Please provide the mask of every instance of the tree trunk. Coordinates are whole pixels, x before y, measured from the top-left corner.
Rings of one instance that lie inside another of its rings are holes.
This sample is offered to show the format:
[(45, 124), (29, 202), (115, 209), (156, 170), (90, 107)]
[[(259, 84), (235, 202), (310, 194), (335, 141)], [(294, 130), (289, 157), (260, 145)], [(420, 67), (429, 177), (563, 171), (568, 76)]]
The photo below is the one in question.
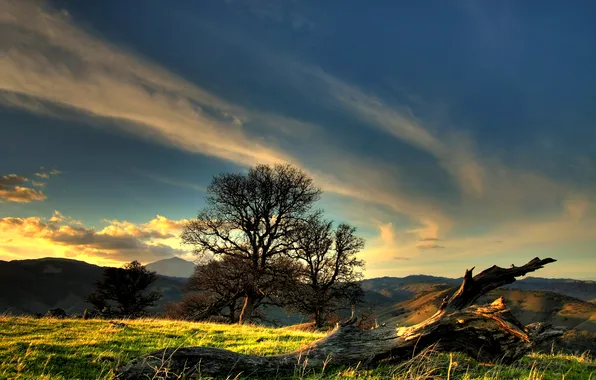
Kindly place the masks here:
[(247, 294), (245, 297), (244, 304), (239, 316), (239, 324), (243, 324), (248, 323), (251, 321), (252, 313), (253, 315), (255, 297), (251, 294)]
[(315, 322), (315, 326), (318, 330), (319, 329), (323, 327), (322, 314), (320, 310), (316, 310), (314, 316)]
[(361, 330), (354, 326), (357, 318), (353, 315), (349, 320), (338, 325), (328, 336), (292, 353), (272, 356), (253, 356), (240, 354), (226, 350), (206, 347), (167, 348), (134, 360), (117, 370), (117, 377), (121, 379), (132, 379), (155, 376), (163, 378), (174, 378), (181, 375), (194, 379), (204, 376), (220, 376), (232, 378), (239, 374), (243, 376), (279, 375), (292, 372), (298, 368), (302, 371), (317, 370), (330, 365), (369, 365), (385, 359), (389, 361), (403, 361), (429, 347), (446, 352), (456, 351), (465, 353), (482, 362), (511, 363), (529, 352), (535, 344), (563, 333), (544, 324), (521, 325), (512, 315), (501, 298), (489, 305), (471, 306), (480, 296), (503, 285), (514, 282), (515, 278), (536, 270), (556, 260), (535, 258), (523, 266), (506, 269), (494, 266), (473, 277), (472, 270), (467, 270), (459, 290), (443, 303), (435, 315), (416, 325), (408, 327), (383, 326), (372, 330)]

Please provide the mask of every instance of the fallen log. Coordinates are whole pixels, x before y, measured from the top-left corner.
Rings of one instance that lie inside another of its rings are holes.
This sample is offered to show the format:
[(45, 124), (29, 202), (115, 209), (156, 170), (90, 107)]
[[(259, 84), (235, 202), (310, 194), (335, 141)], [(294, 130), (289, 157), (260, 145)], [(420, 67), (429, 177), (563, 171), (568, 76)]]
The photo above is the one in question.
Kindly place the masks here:
[(349, 320), (338, 325), (328, 336), (292, 353), (269, 356), (254, 356), (241, 354), (222, 349), (205, 347), (166, 348), (136, 359), (116, 370), (117, 379), (160, 378), (199, 378), (205, 376), (217, 376), (233, 378), (239, 374), (243, 376), (273, 376), (291, 373), (298, 369), (302, 372), (334, 365), (365, 366), (382, 361), (397, 362), (412, 358), (415, 354), (429, 347), (445, 352), (462, 352), (482, 362), (507, 364), (516, 361), (531, 350), (533, 346), (547, 339), (561, 335), (565, 332), (545, 324), (522, 325), (511, 313), (501, 297), (489, 305), (479, 306), (472, 305), (480, 296), (503, 285), (513, 283), (518, 277), (537, 270), (557, 260), (535, 258), (521, 267), (504, 268), (493, 266), (472, 277), (473, 268), (466, 271), (460, 288), (450, 297), (445, 299), (437, 312), (430, 318), (416, 325), (407, 327), (384, 326), (371, 330), (361, 330), (354, 326), (357, 318), (354, 314)]

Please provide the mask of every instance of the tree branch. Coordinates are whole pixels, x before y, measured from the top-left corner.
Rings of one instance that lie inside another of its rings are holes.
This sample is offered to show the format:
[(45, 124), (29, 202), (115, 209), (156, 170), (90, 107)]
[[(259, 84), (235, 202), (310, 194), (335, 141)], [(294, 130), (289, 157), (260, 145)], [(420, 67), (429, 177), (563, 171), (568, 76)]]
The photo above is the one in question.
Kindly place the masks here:
[(523, 276), (530, 272), (543, 268), (545, 265), (556, 261), (555, 259), (547, 258), (542, 260), (537, 257), (520, 267), (502, 268), (495, 265), (472, 277), (473, 268), (465, 271), (464, 278), (460, 287), (456, 293), (449, 299), (444, 301), (439, 310), (454, 311), (463, 309), (471, 305), (481, 296), (501, 286), (515, 282), (517, 277)]

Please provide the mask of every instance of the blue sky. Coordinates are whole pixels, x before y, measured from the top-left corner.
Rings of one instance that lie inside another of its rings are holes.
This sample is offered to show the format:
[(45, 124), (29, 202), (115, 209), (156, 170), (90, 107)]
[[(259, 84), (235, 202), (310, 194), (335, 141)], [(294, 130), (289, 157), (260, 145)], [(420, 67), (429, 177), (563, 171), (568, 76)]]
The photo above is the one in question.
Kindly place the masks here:
[(307, 171), (325, 192), (321, 203), (330, 218), (355, 225), (368, 242), (361, 256), (367, 263), (366, 277), (420, 273), (459, 276), (465, 267), (520, 264), (536, 256), (552, 256), (560, 261), (540, 274), (552, 277), (596, 278), (596, 191), (596, 92), (595, 5), (587, 0), (573, 3), (501, 1), (399, 2), (240, 1), (126, 1), (12, 1), (2, 2), (0, 76), (0, 230), (0, 260), (53, 256), (70, 257), (113, 266), (134, 259), (147, 262), (174, 255), (192, 257), (176, 237), (184, 219), (193, 218), (203, 203), (204, 189), (216, 173), (245, 170), (256, 163), (291, 162)]

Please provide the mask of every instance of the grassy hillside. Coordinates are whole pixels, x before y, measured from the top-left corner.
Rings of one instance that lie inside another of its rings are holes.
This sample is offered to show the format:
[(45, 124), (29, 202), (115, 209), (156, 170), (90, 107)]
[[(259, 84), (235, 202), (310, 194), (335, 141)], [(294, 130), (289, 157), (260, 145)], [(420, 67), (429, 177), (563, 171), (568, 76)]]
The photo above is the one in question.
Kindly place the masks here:
[[(557, 326), (564, 326), (596, 333), (596, 305), (582, 300), (555, 293), (542, 291), (527, 291), (515, 289), (498, 289), (480, 298), (477, 303), (488, 303), (500, 297), (504, 297), (511, 311), (522, 323), (527, 324), (534, 322), (547, 322)], [(416, 297), (402, 302), (383, 305), (377, 308), (376, 313), (380, 322), (395, 323), (406, 325), (418, 323), (428, 318), (436, 312), (444, 297), (453, 293), (456, 290), (448, 285), (434, 285), (419, 293)]]
[[(54, 258), (44, 258), (44, 259), (9, 261), (0, 261), (0, 313), (21, 314), (33, 314), (38, 313), (45, 314), (50, 308), (62, 308), (69, 314), (77, 313), (82, 314), (85, 309), (91, 307), (85, 300), (86, 296), (94, 290), (95, 282), (100, 278), (104, 268), (84, 262), (75, 260)], [(186, 279), (174, 278), (159, 276), (156, 282), (148, 290), (159, 290), (164, 295), (150, 311), (161, 311), (166, 302), (178, 300), (181, 298), (181, 288), (185, 285)]]
[[(122, 321), (124, 325), (102, 320), (78, 320), (36, 319), (20, 317), (0, 317), (0, 379), (109, 379), (117, 365), (139, 355), (168, 346), (204, 345), (224, 348), (245, 353), (266, 355), (291, 351), (320, 338), (325, 334), (270, 328), (152, 320)], [(586, 356), (542, 355), (537, 354), (526, 357), (514, 366), (483, 366), (468, 358), (458, 354), (450, 355), (427, 352), (422, 356), (398, 366), (388, 365), (369, 370), (355, 368), (327, 369), (323, 373), (307, 374), (297, 368), (294, 379), (346, 378), (379, 379), (444, 379), (512, 379), (596, 379), (596, 362)]]

